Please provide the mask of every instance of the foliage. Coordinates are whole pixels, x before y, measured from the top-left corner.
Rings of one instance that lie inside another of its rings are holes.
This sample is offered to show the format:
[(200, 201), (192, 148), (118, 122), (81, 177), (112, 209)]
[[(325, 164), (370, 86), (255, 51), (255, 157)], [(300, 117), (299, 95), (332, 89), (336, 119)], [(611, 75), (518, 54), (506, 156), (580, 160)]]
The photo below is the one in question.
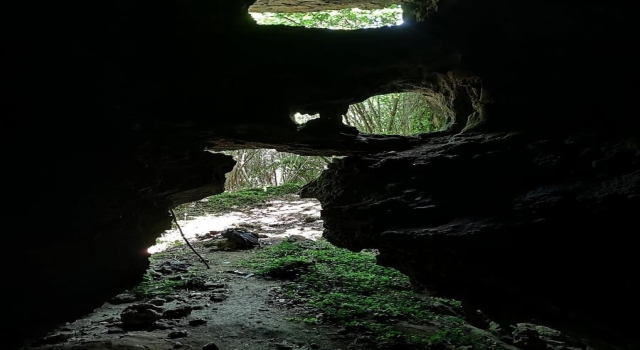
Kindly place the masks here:
[[(408, 92), (404, 93), (394, 93), (374, 96), (362, 102), (350, 105), (347, 113), (343, 117), (343, 122), (348, 125), (356, 127), (361, 132), (371, 134), (402, 135), (411, 135), (439, 131), (446, 128), (446, 117), (430, 106), (426, 98), (418, 93)], [(298, 115), (295, 122), (302, 123), (320, 116)]]
[(130, 290), (130, 292), (138, 297), (138, 298), (143, 299), (172, 294), (178, 289), (196, 289), (203, 288), (206, 281), (203, 277), (196, 276), (193, 274), (185, 278), (178, 279), (174, 279), (162, 277), (159, 279), (154, 279), (149, 270), (143, 277), (143, 281), (137, 286)]
[(284, 184), (279, 186), (267, 186), (260, 188), (253, 188), (223, 193), (209, 197), (205, 201), (201, 201), (183, 204), (173, 209), (177, 217), (182, 219), (185, 215), (192, 216), (206, 215), (208, 213), (218, 213), (237, 208), (260, 205), (274, 199), (287, 195), (299, 193), (302, 185), (296, 184)]
[(278, 25), (301, 26), (312, 28), (343, 29), (354, 29), (371, 28), (398, 25), (402, 23), (402, 8), (398, 5), (393, 5), (383, 9), (367, 10), (356, 9), (358, 8), (349, 9), (326, 11), (302, 13), (251, 13), (251, 15), (259, 25)]
[(214, 212), (218, 212), (238, 207), (246, 207), (266, 202), (268, 200), (288, 194), (295, 194), (300, 190), (301, 186), (296, 184), (286, 184), (278, 186), (270, 186), (263, 188), (255, 188), (231, 192), (227, 192), (214, 196), (208, 198), (209, 209)]
[(231, 191), (246, 188), (253, 188), (261, 186), (278, 186), (284, 184), (305, 184), (318, 177), (321, 172), (332, 159), (325, 157), (311, 157), (282, 152), (278, 152), (272, 149), (246, 149), (244, 150), (227, 151), (223, 153), (233, 156), (237, 163), (233, 170), (226, 175), (227, 179), (225, 184), (226, 190)]
[[(444, 118), (429, 108), (425, 97), (417, 93), (396, 93), (384, 95), (374, 96), (362, 102), (351, 105), (343, 119), (346, 124), (351, 125), (364, 133), (381, 134), (408, 135), (442, 130), (445, 126)], [(305, 184), (317, 178), (332, 159), (325, 157), (308, 157), (266, 149), (258, 150), (240, 150), (223, 152), (233, 156), (237, 163), (233, 170), (227, 175), (226, 190), (231, 191), (262, 186), (275, 186), (286, 183)], [(300, 26), (317, 28), (340, 29), (356, 29), (398, 25), (402, 23), (402, 10), (398, 4), (386, 8), (373, 10), (349, 9), (304, 13), (251, 13), (258, 24)], [(296, 119), (300, 124), (314, 117), (297, 114)]]
[(347, 113), (343, 118), (345, 123), (352, 126), (365, 133), (378, 134), (409, 135), (429, 132), (440, 131), (446, 126), (444, 116), (440, 115), (430, 108), (425, 97), (417, 93), (393, 93), (391, 94), (374, 96), (362, 102), (351, 105)]
[[(446, 310), (451, 315), (462, 315), (461, 305), (458, 301), (432, 297), (416, 293), (412, 288), (407, 277), (395, 270), (376, 265), (374, 255), (366, 252), (356, 253), (335, 247), (324, 241), (285, 242), (265, 249), (244, 264), (255, 269), (257, 273), (274, 277), (294, 279), (294, 283), (285, 284), (282, 292), (285, 297), (312, 307), (314, 311), (297, 319), (302, 322), (311, 323), (331, 322), (365, 333), (370, 332), (378, 337), (379, 341), (392, 339), (396, 341), (400, 339), (408, 344), (417, 345), (431, 344), (454, 345), (472, 345), (478, 349), (487, 349), (491, 347), (464, 326), (464, 321), (455, 316), (442, 316), (437, 313)], [(436, 332), (421, 332), (412, 333), (398, 327), (401, 322), (417, 325), (438, 325), (440, 329)]]

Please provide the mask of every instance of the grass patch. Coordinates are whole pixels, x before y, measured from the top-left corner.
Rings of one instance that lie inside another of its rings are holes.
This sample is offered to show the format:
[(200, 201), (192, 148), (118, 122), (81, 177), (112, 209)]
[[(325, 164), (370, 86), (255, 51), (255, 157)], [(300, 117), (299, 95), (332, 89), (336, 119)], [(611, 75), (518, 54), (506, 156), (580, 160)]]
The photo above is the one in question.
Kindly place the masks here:
[(290, 194), (297, 194), (303, 185), (297, 184), (284, 184), (279, 186), (271, 186), (264, 188), (258, 188), (248, 189), (231, 192), (226, 192), (209, 197), (207, 202), (202, 202), (186, 203), (175, 208), (176, 215), (180, 218), (186, 213), (190, 215), (201, 215), (205, 212), (213, 213), (217, 213), (239, 208), (259, 205), (271, 200)]
[(131, 293), (142, 299), (151, 298), (157, 296), (162, 296), (172, 294), (177, 289), (185, 287), (185, 280), (158, 279), (157, 281), (149, 271), (143, 277), (143, 281), (137, 286), (130, 290)]
[(293, 279), (293, 283), (286, 284), (281, 291), (282, 296), (294, 300), (299, 304), (305, 305), (309, 311), (296, 320), (307, 323), (320, 323), (329, 322), (372, 336), (378, 341), (402, 341), (409, 346), (442, 345), (473, 345), (473, 349), (489, 349), (493, 347), (478, 336), (472, 333), (461, 318), (462, 312), (460, 301), (431, 297), (417, 293), (413, 290), (407, 277), (395, 270), (376, 265), (374, 255), (366, 252), (356, 253), (336, 247), (325, 241), (285, 242), (265, 249), (243, 263), (260, 274), (274, 277)]
[[(176, 290), (184, 289), (195, 290), (204, 288), (207, 281), (205, 277), (199, 275), (194, 271), (166, 274), (158, 273), (154, 267), (150, 267), (143, 276), (141, 283), (128, 291), (141, 299), (152, 298), (158, 296), (164, 296), (175, 293)], [(149, 258), (152, 266), (156, 261), (166, 261), (170, 255), (166, 253), (159, 253), (154, 256)]]

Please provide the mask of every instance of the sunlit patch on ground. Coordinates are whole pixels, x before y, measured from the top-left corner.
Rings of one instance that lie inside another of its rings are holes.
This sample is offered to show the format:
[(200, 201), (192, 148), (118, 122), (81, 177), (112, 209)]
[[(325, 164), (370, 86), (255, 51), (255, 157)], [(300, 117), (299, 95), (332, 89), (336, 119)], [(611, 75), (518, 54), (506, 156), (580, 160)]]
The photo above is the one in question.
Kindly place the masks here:
[[(291, 200), (272, 200), (261, 206), (235, 210), (216, 215), (211, 214), (192, 218), (188, 220), (177, 220), (186, 238), (193, 241), (197, 236), (206, 234), (212, 231), (221, 231), (225, 229), (244, 225), (250, 231), (270, 237), (287, 237), (293, 235), (300, 235), (313, 240), (318, 239), (322, 234), (322, 221), (320, 217), (321, 204), (316, 200), (295, 198)], [(165, 250), (176, 241), (183, 241), (178, 228), (167, 231), (157, 240), (157, 244), (147, 249), (151, 255)]]

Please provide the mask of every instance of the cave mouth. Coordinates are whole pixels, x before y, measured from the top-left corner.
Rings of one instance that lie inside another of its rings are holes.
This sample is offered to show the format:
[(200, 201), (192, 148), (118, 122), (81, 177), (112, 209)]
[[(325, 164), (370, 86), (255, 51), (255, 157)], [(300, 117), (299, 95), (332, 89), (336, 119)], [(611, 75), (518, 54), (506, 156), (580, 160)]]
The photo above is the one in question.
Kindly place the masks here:
[(387, 7), (374, 9), (347, 8), (345, 9), (307, 12), (254, 12), (249, 8), (251, 17), (260, 25), (282, 25), (312, 28), (321, 28), (337, 30), (351, 30), (371, 28), (379, 28), (389, 26), (397, 26), (403, 24), (403, 12), (400, 5), (391, 5)]
[[(237, 227), (248, 221), (262, 222), (260, 229), (265, 232), (270, 230), (270, 225), (290, 214), (302, 212), (319, 216), (320, 208), (316, 199), (304, 200), (282, 207), (280, 199), (292, 200), (303, 186), (319, 177), (322, 171), (326, 170), (335, 157), (327, 156), (303, 156), (292, 153), (280, 152), (274, 149), (239, 149), (219, 152), (232, 157), (236, 163), (232, 170), (225, 174), (224, 192), (196, 201), (183, 204), (174, 208), (176, 219), (171, 228), (160, 235), (153, 246), (148, 248), (148, 253), (153, 254), (163, 251), (172, 246), (182, 244), (184, 239), (190, 240), (210, 232), (220, 232), (228, 228)], [(317, 229), (307, 231), (306, 229), (296, 230), (292, 229), (284, 233), (301, 235), (310, 239), (316, 239), (323, 233)], [(304, 211), (313, 204), (318, 208)], [(259, 208), (270, 207), (264, 211)], [(277, 208), (282, 208), (280, 213)]]
[[(442, 131), (448, 128), (448, 118), (441, 110), (433, 106), (429, 99), (420, 93), (416, 92), (400, 92), (373, 96), (361, 102), (351, 104), (346, 112), (341, 117), (343, 125), (357, 129), (359, 133), (381, 135), (396, 135), (407, 136)], [(319, 119), (319, 114), (314, 115), (295, 113), (292, 117), (297, 124), (302, 125), (312, 120)]]

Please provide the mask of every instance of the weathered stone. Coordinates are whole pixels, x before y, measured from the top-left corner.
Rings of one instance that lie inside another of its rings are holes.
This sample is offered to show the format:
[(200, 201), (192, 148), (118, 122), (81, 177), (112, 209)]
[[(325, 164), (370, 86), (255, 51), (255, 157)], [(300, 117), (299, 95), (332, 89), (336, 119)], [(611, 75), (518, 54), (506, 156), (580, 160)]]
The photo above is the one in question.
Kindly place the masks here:
[(210, 300), (214, 302), (221, 302), (227, 299), (228, 298), (228, 294), (224, 293), (214, 293), (210, 296)]
[(173, 325), (172, 325), (167, 322), (160, 320), (158, 321), (156, 321), (152, 326), (153, 329), (165, 330), (173, 328)]
[(198, 326), (203, 325), (207, 323), (207, 320), (201, 319), (191, 319), (193, 320), (189, 320), (189, 325), (194, 326)]
[(38, 343), (43, 344), (54, 344), (64, 342), (70, 339), (73, 335), (74, 334), (68, 333), (57, 333), (45, 337), (39, 340)]
[(185, 330), (180, 330), (178, 331), (174, 331), (169, 333), (167, 336), (170, 339), (183, 338), (188, 336), (188, 332)]
[[(610, 305), (610, 300), (619, 300), (633, 314), (640, 309), (637, 298), (639, 281), (632, 268), (640, 263), (627, 228), (634, 226), (635, 213), (640, 207), (640, 200), (634, 195), (640, 192), (640, 157), (636, 149), (617, 135), (605, 134), (586, 134), (563, 137), (539, 138), (533, 134), (469, 134), (433, 139), (428, 145), (409, 151), (360, 157), (349, 157), (333, 163), (318, 180), (303, 188), (302, 196), (320, 198), (325, 229), (324, 236), (336, 245), (354, 250), (378, 248), (378, 263), (396, 268), (410, 276), (415, 284), (446, 296), (462, 299), (469, 308), (478, 308), (502, 320), (514, 321), (513, 316), (534, 318), (558, 327), (587, 332), (592, 336), (608, 337), (611, 327), (630, 337), (634, 331), (626, 321), (615, 316), (618, 311)], [(605, 167), (594, 166), (594, 161), (599, 159), (611, 164)], [(614, 336), (608, 339), (615, 343), (621, 340)]]
[(214, 343), (207, 343), (207, 344), (203, 346), (202, 350), (219, 350), (219, 347)]
[(159, 306), (163, 306), (167, 301), (167, 300), (162, 298), (156, 297), (148, 301), (148, 303), (154, 305)]
[(207, 289), (222, 289), (227, 287), (227, 284), (219, 282), (207, 282), (204, 284), (204, 288)]
[(130, 303), (134, 302), (138, 300), (138, 297), (133, 294), (127, 293), (123, 293), (118, 295), (117, 295), (109, 300), (108, 302), (115, 305), (120, 304), (126, 303)]
[(163, 309), (151, 304), (137, 304), (126, 307), (122, 312), (120, 316), (123, 327), (128, 328), (136, 328), (134, 329), (150, 327), (153, 323), (161, 318)]
[(161, 316), (164, 318), (180, 318), (188, 316), (192, 311), (193, 310), (191, 306), (186, 305), (164, 311), (163, 315)]
[(526, 350), (562, 350), (571, 348), (572, 349), (585, 349), (589, 348), (587, 345), (566, 335), (563, 334), (559, 331), (543, 326), (525, 323), (518, 323), (512, 333), (513, 335), (513, 345)]

